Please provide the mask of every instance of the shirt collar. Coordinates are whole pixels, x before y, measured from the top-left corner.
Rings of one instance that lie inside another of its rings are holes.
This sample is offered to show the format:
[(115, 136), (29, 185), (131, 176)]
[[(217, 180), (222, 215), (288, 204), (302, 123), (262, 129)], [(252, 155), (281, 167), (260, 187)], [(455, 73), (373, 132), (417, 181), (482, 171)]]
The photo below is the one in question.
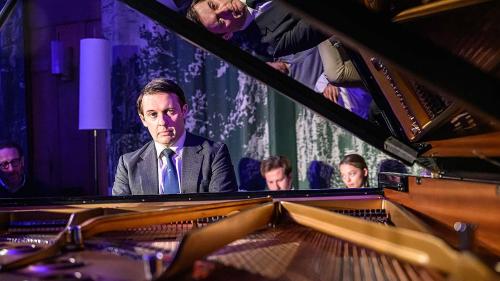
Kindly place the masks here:
[(176, 1), (170, 0), (159, 0), (157, 1), (163, 4), (169, 8), (177, 12), (178, 12), (182, 9), (174, 2)]
[[(247, 5), (246, 7), (249, 13), (242, 28), (242, 30), (246, 29), (255, 19), (270, 8), (272, 4), (272, 1), (266, 1), (257, 6), (255, 9), (252, 8)], [(242, 1), (242, 2), (246, 4), (246, 1)]]
[(184, 131), (180, 138), (179, 138), (175, 144), (169, 147), (165, 145), (155, 142), (154, 143), (155, 145), (157, 158), (160, 158), (160, 155), (162, 151), (166, 148), (170, 148), (172, 150), (177, 154), (181, 151), (184, 146), (185, 141), (186, 137), (186, 131)]

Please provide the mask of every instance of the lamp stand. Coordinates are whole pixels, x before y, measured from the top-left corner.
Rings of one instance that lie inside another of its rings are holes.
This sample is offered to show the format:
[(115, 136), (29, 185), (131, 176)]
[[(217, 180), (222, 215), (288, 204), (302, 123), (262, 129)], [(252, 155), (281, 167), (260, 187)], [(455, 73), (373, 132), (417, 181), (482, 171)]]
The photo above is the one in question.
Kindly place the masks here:
[(93, 131), (93, 135), (94, 153), (94, 191), (93, 195), (99, 195), (99, 191), (98, 172), (98, 164), (97, 145), (97, 131), (95, 128)]

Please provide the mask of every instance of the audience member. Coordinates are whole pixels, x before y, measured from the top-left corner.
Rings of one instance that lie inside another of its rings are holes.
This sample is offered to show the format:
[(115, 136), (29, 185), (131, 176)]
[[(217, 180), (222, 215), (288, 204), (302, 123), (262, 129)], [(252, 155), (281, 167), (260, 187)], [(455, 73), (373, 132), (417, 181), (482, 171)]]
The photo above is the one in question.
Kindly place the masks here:
[(36, 186), (33, 185), (31, 181), (28, 181), (25, 171), (23, 150), (17, 143), (5, 140), (0, 142), (0, 197), (4, 198), (9, 197), (30, 197), (41, 194), (40, 190), (36, 190)]
[(363, 157), (357, 154), (349, 154), (344, 157), (339, 164), (339, 168), (342, 180), (348, 188), (354, 188), (369, 187), (368, 174), (368, 169), (365, 161)]
[(310, 189), (327, 189), (331, 188), (331, 180), (334, 173), (334, 168), (331, 166), (321, 161), (313, 160), (310, 164), (307, 173), (307, 180), (309, 181), (309, 185)]
[(284, 156), (272, 156), (267, 159), (263, 160), (261, 163), (260, 169), (261, 175), (265, 178), (268, 189), (273, 191), (282, 190), (290, 190), (292, 185), (292, 170), (289, 159)]
[(228, 149), (225, 144), (211, 141), (205, 138), (186, 132), (184, 123), (188, 112), (188, 107), (184, 93), (180, 87), (172, 81), (160, 78), (148, 83), (141, 92), (137, 100), (137, 108), (139, 116), (143, 124), (148, 130), (153, 140), (149, 142), (136, 151), (122, 155), (119, 160), (112, 192), (115, 195), (171, 194), (182, 193), (235, 191), (237, 187), (235, 176)]

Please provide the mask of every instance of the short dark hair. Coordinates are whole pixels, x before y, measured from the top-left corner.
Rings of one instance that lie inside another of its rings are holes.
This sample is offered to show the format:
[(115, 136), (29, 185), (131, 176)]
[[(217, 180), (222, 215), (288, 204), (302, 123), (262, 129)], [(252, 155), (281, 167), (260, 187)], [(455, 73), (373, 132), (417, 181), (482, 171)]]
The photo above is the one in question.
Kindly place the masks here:
[(174, 81), (163, 78), (155, 78), (148, 83), (142, 90), (139, 95), (137, 99), (137, 103), (136, 104), (139, 115), (143, 115), (142, 110), (142, 100), (145, 95), (152, 95), (160, 93), (169, 93), (174, 94), (178, 97), (181, 107), (186, 104), (186, 99), (183, 91)]
[[(364, 158), (361, 155), (357, 154), (349, 154), (344, 156), (344, 158), (340, 161), (339, 166), (339, 168), (342, 164), (346, 164), (351, 165), (361, 170), (366, 169), (368, 170), (368, 168)], [(368, 188), (369, 184), (368, 179), (368, 175), (363, 177), (363, 186)]]
[(285, 156), (277, 155), (279, 156), (271, 156), (268, 158), (262, 161), (260, 167), (260, 171), (262, 176), (265, 177), (265, 173), (278, 168), (284, 168), (285, 175), (288, 176), (291, 174), (292, 170), (291, 165), (289, 159)]
[(23, 157), (23, 151), (21, 146), (17, 143), (13, 141), (9, 140), (0, 140), (0, 149), (9, 148), (15, 148), (17, 151), (20, 157)]
[(187, 11), (186, 16), (186, 18), (194, 22), (195, 23), (203, 26), (200, 20), (199, 14), (198, 14), (194, 8), (195, 5), (203, 1), (208, 1), (206, 0), (193, 0), (190, 6)]

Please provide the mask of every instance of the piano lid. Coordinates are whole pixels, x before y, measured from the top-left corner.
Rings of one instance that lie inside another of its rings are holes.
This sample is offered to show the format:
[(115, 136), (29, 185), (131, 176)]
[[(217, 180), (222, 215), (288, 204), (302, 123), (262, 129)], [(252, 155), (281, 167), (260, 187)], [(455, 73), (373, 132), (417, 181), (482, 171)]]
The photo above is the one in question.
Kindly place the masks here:
[[(371, 145), (406, 163), (418, 163), (432, 170), (439, 176), (495, 180), (500, 180), (500, 114), (495, 103), (499, 92), (500, 32), (498, 32), (500, 8), (498, 1), (454, 1), (445, 9), (440, 5), (431, 12), (426, 11), (424, 6), (416, 7), (417, 11), (409, 10), (410, 17), (397, 15), (392, 22), (388, 16), (372, 12), (355, 1), (339, 1), (334, 6), (318, 0), (304, 1), (296, 0), (276, 1), (328, 34), (333, 34), (353, 50), (352, 54), (365, 85), (372, 95), (377, 106), (373, 120), (367, 121), (332, 103), (300, 83), (283, 74), (279, 74), (267, 64), (212, 34), (156, 1), (132, 0), (121, 0), (130, 6), (180, 35), (187, 40), (214, 54), (245, 72), (349, 131)], [(452, 44), (452, 38), (461, 42), (458, 47)], [(419, 12), (427, 17), (418, 17)], [(473, 12), (473, 19), (467, 16)]]

